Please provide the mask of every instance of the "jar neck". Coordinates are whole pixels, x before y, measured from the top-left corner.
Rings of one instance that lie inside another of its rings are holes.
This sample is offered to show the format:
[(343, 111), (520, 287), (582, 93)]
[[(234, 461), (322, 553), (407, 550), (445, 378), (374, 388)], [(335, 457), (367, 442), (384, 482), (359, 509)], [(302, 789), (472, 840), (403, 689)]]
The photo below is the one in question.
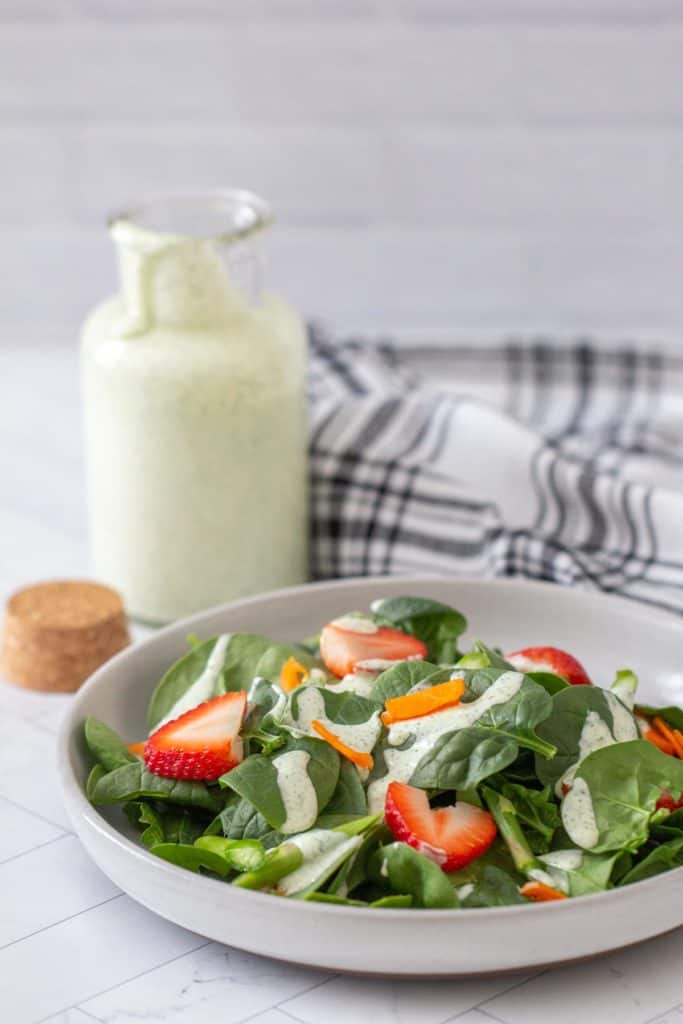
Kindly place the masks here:
[[(163, 218), (154, 205), (113, 220), (109, 228), (117, 251), (123, 314), (117, 333), (123, 337), (140, 336), (156, 326), (192, 330), (211, 329), (246, 311), (259, 301), (262, 287), (262, 250), (260, 242), (266, 222), (261, 213), (246, 205), (243, 193), (224, 193), (217, 197), (188, 197), (163, 201)], [(196, 227), (205, 228), (212, 218), (219, 209), (224, 229), (221, 233), (205, 236)], [(177, 223), (180, 230), (166, 230)], [(155, 227), (157, 223), (163, 223), (163, 231)]]

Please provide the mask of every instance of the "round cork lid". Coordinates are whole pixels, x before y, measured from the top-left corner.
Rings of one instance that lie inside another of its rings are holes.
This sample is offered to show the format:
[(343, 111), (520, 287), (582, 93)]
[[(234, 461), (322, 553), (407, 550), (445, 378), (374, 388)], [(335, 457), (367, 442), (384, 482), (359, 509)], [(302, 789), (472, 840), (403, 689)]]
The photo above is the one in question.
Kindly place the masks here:
[(18, 685), (37, 690), (67, 692), (76, 690), (93, 671), (130, 642), (126, 616), (120, 596), (110, 588), (96, 582), (77, 580), (59, 580), (32, 585), (15, 592), (7, 602), (4, 628), (0, 653), (0, 674)]

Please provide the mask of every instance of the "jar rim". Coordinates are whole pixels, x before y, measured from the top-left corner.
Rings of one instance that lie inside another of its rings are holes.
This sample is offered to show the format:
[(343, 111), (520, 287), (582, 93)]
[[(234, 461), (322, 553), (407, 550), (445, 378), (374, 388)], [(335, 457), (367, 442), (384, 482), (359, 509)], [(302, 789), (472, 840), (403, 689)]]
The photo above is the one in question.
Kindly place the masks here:
[[(161, 237), (177, 238), (183, 237), (197, 241), (232, 243), (250, 238), (268, 228), (274, 220), (271, 205), (250, 190), (226, 188), (200, 191), (171, 190), (152, 193), (106, 218), (109, 229), (122, 222)], [(210, 225), (214, 218), (217, 226), (214, 230)]]

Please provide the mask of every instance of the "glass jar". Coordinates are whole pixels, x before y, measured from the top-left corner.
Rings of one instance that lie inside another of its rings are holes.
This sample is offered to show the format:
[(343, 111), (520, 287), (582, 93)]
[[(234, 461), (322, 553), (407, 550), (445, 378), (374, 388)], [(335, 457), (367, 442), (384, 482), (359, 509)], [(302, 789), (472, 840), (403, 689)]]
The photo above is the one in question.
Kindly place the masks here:
[(271, 220), (269, 207), (257, 197), (241, 190), (208, 194), (161, 196), (110, 220), (110, 230), (118, 255), (120, 294), (96, 306), (83, 327), (81, 351), (85, 422), (90, 538), (95, 574), (121, 591), (130, 613), (144, 620), (162, 623), (226, 600), (306, 580), (307, 565), (307, 481), (305, 401), (305, 333), (299, 317), (279, 298), (261, 291), (261, 243)]

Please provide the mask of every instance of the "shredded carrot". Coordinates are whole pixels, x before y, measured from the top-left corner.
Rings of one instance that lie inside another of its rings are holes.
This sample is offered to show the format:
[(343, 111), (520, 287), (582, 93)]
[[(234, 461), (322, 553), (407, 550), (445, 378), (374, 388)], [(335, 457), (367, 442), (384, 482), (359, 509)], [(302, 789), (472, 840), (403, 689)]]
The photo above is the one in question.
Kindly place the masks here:
[(303, 683), (308, 678), (309, 674), (308, 670), (292, 656), (287, 659), (282, 667), (279, 680), (281, 688), (286, 692), (290, 692)]
[(146, 745), (145, 740), (141, 742), (128, 744), (128, 750), (133, 754), (140, 757), (143, 753)]
[(328, 729), (323, 723), (318, 720), (312, 720), (311, 725), (316, 732), (328, 743), (341, 754), (353, 763), (362, 768), (372, 769), (374, 762), (372, 755), (363, 751), (359, 751), (347, 745), (337, 736)]
[(678, 730), (672, 728), (660, 716), (655, 716), (652, 721), (653, 728), (669, 743), (672, 748), (672, 754), (683, 759), (683, 734)]
[(524, 884), (519, 890), (520, 894), (529, 899), (535, 902), (542, 902), (566, 899), (567, 895), (560, 891), (539, 881), (531, 881)]
[(385, 704), (386, 711), (381, 716), (385, 725), (389, 725), (399, 721), (425, 716), (442, 709), (453, 706), (459, 703), (465, 691), (465, 682), (461, 679), (454, 679), (403, 696), (387, 700)]
[(664, 753), (673, 756), (674, 754), (674, 748), (672, 744), (660, 734), (657, 730), (650, 728), (644, 733), (643, 738), (654, 745)]

